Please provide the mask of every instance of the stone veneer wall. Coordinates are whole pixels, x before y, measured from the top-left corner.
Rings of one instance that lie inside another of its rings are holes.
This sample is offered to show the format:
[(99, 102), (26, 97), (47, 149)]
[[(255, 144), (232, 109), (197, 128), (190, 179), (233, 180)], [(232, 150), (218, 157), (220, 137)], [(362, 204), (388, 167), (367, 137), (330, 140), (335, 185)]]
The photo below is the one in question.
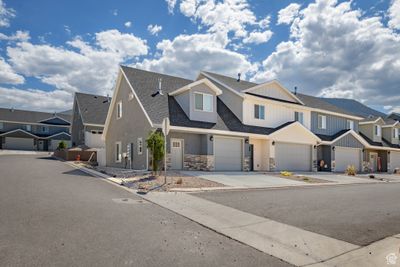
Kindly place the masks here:
[(242, 170), (248, 172), (246, 171), (250, 171), (250, 156), (246, 156), (248, 157), (244, 157), (243, 166), (242, 165)]
[(184, 157), (183, 169), (186, 170), (207, 171), (215, 170), (214, 169), (214, 156), (210, 155), (195, 155), (185, 154)]
[(276, 165), (275, 158), (269, 158), (269, 161), (270, 171), (273, 172), (276, 170)]

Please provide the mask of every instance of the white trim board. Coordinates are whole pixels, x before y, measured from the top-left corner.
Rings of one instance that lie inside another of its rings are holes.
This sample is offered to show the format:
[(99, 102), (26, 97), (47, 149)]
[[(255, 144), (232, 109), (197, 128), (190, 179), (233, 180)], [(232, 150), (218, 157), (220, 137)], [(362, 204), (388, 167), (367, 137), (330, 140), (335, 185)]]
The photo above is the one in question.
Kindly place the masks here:
[(207, 85), (217, 96), (222, 94), (222, 90), (220, 89), (207, 79), (205, 78), (200, 80), (199, 80), (189, 84), (174, 91), (168, 94), (171, 96), (175, 96), (192, 89), (194, 87), (198, 85), (203, 84)]

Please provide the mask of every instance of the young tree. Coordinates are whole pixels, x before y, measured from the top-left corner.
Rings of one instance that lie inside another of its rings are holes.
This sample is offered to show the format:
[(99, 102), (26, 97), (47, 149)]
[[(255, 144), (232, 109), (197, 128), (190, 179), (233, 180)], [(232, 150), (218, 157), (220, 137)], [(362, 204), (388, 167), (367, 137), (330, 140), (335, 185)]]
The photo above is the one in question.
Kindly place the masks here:
[(60, 150), (66, 149), (67, 147), (67, 145), (65, 141), (60, 141), (58, 144), (58, 145), (57, 149)]
[(164, 155), (164, 147), (165, 141), (163, 136), (161, 132), (157, 131), (152, 131), (149, 135), (146, 141), (147, 145), (147, 148), (151, 151), (152, 157), (152, 165), (153, 173), (156, 175), (159, 168), (159, 164), (162, 159), (163, 159)]

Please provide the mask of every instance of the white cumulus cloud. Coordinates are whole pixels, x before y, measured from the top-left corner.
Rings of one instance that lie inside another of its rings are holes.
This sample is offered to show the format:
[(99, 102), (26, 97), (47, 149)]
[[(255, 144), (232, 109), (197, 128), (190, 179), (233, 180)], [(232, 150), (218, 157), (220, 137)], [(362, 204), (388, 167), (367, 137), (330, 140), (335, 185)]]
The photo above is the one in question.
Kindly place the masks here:
[(299, 4), (295, 3), (291, 3), (286, 7), (278, 12), (278, 20), (277, 24), (289, 24), (298, 16), (299, 10), (301, 6)]
[(351, 1), (318, 0), (299, 11), (299, 17), (292, 22), (291, 27), (290, 40), (282, 42), (277, 46), (275, 51), (264, 60), (261, 68), (254, 77), (257, 82), (277, 78), (282, 81), (290, 88), (298, 86), (300, 92), (331, 97), (345, 97), (366, 100), (366, 104), (398, 107), (400, 99), (399, 91), (400, 79), (400, 36), (382, 24), (382, 17), (365, 17), (360, 10), (352, 8)]
[(174, 12), (174, 10), (176, 3), (177, 0), (166, 0), (168, 8), (168, 12), (171, 14), (175, 13)]
[(151, 35), (158, 35), (158, 33), (162, 30), (162, 26), (155, 24), (157, 25), (153, 25), (151, 24), (149, 25), (148, 25), (147, 29)]
[(130, 21), (128, 21), (124, 23), (124, 26), (128, 28), (130, 28), (132, 26), (132, 22)]
[(248, 37), (244, 38), (243, 41), (245, 43), (251, 43), (258, 44), (265, 43), (269, 41), (273, 34), (273, 32), (269, 30), (263, 32), (257, 31), (251, 32)]
[(6, 5), (3, 0), (0, 0), (0, 27), (9, 27), (10, 25), (10, 19), (14, 18), (15, 16), (15, 10), (11, 8), (7, 8)]
[(388, 12), (389, 19), (388, 26), (394, 29), (400, 30), (400, 0), (392, 0), (392, 2)]
[(2, 33), (0, 33), (0, 40), (11, 41), (28, 41), (30, 38), (29, 32), (27, 31), (21, 31), (19, 30), (14, 33), (15, 34), (10, 35), (6, 35)]
[(25, 80), (24, 77), (16, 73), (13, 69), (4, 59), (0, 57), (0, 83), (15, 84), (23, 84)]
[(171, 40), (164, 40), (156, 44), (160, 54), (160, 58), (150, 59), (146, 59), (142, 62), (134, 65), (137, 67), (172, 74), (182, 77), (194, 79), (200, 70), (207, 70), (229, 75), (235, 75), (239, 72), (245, 74), (254, 71), (256, 67), (243, 55), (226, 49), (227, 41), (226, 35), (222, 34), (195, 34), (191, 35), (180, 35)]

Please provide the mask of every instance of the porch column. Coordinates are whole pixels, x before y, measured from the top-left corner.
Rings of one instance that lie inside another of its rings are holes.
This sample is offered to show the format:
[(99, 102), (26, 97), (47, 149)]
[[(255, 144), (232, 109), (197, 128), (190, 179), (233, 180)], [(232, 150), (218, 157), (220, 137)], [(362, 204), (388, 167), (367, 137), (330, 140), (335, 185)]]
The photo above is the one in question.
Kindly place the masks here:
[(267, 143), (269, 147), (269, 171), (271, 171), (272, 172), (276, 170), (275, 151), (275, 141), (271, 140), (268, 140)]
[(312, 170), (313, 172), (317, 172), (318, 170), (318, 164), (317, 147), (318, 149), (317, 145), (313, 145), (312, 148)]

